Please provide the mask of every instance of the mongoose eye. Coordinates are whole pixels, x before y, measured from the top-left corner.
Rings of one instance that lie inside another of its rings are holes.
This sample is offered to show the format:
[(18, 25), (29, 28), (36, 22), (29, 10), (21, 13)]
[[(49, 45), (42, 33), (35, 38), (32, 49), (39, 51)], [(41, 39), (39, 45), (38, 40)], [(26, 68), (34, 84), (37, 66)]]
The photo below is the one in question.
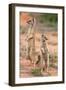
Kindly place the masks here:
[(32, 23), (31, 22), (31, 20), (27, 21), (28, 24)]

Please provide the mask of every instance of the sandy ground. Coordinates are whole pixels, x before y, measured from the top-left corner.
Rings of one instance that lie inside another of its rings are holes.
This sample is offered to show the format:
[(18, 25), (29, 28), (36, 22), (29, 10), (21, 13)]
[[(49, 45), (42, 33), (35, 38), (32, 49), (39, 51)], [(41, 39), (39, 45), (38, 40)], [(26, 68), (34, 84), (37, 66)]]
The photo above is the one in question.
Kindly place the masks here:
[[(33, 65), (30, 61), (30, 60), (23, 59), (20, 61), (20, 65), (22, 66), (20, 69), (20, 76), (21, 78), (26, 77), (34, 77), (34, 75), (32, 75), (31, 70), (33, 69)], [(56, 76), (57, 74), (57, 69), (52, 67), (49, 67), (47, 72), (45, 71), (41, 74), (44, 76)]]

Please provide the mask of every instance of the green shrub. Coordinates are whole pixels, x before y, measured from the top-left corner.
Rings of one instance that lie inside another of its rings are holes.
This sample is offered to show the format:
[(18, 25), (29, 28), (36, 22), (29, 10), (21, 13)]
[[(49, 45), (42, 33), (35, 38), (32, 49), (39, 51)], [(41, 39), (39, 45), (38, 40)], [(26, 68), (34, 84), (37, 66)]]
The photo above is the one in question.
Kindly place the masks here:
[(31, 72), (34, 76), (42, 76), (41, 71), (41, 69), (39, 68), (33, 68)]

